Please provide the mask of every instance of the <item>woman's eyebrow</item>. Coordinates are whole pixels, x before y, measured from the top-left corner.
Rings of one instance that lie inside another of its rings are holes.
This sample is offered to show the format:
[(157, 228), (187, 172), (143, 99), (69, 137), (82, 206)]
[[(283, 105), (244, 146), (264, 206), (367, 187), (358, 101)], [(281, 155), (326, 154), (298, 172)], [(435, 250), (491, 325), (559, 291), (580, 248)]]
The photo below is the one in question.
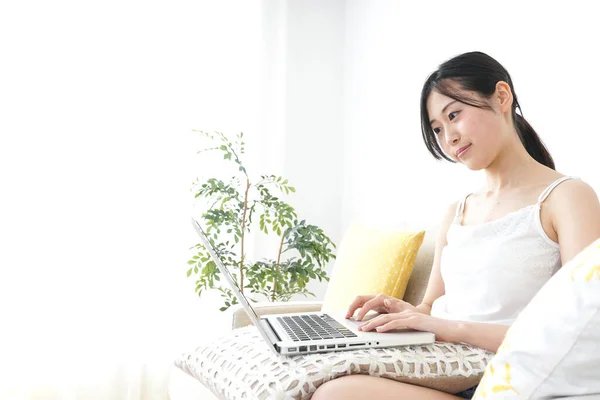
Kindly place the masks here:
[[(447, 104), (442, 108), (441, 114), (443, 114), (448, 107), (454, 103), (458, 101), (457, 100), (453, 100)], [(430, 119), (430, 124), (432, 124), (437, 120), (433, 119), (431, 121)]]

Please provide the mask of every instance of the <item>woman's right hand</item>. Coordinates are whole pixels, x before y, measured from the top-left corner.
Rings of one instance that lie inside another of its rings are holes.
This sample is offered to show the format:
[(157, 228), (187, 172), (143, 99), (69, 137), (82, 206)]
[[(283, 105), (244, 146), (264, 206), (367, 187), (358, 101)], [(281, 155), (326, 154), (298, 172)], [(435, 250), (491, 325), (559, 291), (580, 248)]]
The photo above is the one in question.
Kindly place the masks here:
[(352, 317), (357, 309), (361, 308), (355, 319), (358, 321), (362, 321), (366, 313), (371, 310), (381, 313), (395, 313), (410, 310), (420, 312), (414, 306), (402, 300), (383, 294), (378, 294), (376, 295), (367, 295), (357, 296), (351, 304), (346, 315), (346, 319)]

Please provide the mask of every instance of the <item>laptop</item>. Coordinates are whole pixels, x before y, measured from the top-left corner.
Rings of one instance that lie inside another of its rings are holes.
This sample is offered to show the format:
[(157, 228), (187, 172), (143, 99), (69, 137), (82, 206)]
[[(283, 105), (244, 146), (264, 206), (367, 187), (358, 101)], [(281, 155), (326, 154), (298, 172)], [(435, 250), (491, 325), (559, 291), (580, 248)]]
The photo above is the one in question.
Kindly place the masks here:
[(192, 218), (193, 225), (213, 260), (219, 269), (225, 280), (271, 350), (277, 354), (284, 355), (295, 355), (366, 348), (393, 347), (418, 344), (431, 344), (436, 340), (433, 333), (413, 330), (408, 328), (385, 333), (373, 332), (361, 332), (357, 328), (369, 319), (379, 315), (370, 311), (362, 321), (357, 321), (352, 317), (346, 320), (345, 311), (329, 312), (308, 312), (288, 314), (276, 314), (259, 317), (254, 310), (250, 303), (240, 290), (235, 280), (218, 256), (199, 223)]

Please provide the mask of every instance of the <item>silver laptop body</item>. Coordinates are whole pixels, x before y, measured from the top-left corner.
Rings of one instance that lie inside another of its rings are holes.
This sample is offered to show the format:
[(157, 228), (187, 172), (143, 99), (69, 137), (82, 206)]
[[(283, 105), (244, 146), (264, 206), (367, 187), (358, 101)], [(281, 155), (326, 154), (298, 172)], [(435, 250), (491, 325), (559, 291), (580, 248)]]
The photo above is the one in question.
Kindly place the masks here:
[(326, 313), (322, 312), (312, 312), (268, 315), (263, 317), (257, 315), (245, 296), (241, 292), (237, 284), (217, 254), (197, 220), (191, 219), (194, 227), (215, 263), (233, 292), (268, 345), (276, 354), (291, 355), (367, 348), (390, 347), (418, 344), (429, 344), (435, 342), (435, 335), (430, 332), (424, 332), (407, 329), (383, 333), (358, 331), (357, 327), (369, 319), (379, 315), (371, 312), (361, 321), (356, 321), (353, 317), (346, 320), (344, 311)]

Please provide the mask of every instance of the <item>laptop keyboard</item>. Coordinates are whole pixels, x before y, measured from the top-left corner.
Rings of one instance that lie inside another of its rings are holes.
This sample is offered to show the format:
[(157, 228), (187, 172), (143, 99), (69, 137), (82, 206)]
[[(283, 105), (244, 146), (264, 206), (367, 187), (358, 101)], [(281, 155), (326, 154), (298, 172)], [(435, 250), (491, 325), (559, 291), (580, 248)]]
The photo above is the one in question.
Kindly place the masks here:
[(324, 339), (337, 339), (347, 337), (356, 337), (358, 336), (327, 314), (320, 315), (311, 315), (289, 316), (277, 317), (277, 319), (290, 337), (295, 341), (323, 340)]

